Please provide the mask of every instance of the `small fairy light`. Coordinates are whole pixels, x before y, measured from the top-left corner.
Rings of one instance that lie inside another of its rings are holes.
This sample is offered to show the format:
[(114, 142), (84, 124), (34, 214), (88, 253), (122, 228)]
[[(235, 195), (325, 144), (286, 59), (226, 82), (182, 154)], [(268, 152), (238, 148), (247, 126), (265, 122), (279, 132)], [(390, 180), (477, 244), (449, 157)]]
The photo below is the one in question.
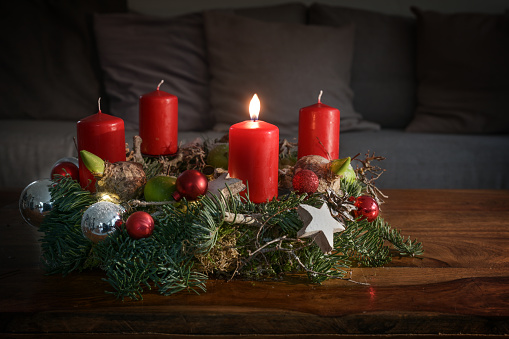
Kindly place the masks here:
[(118, 203), (119, 202), (119, 198), (118, 195), (111, 193), (103, 192), (98, 194), (99, 200), (100, 201), (106, 201), (114, 203)]

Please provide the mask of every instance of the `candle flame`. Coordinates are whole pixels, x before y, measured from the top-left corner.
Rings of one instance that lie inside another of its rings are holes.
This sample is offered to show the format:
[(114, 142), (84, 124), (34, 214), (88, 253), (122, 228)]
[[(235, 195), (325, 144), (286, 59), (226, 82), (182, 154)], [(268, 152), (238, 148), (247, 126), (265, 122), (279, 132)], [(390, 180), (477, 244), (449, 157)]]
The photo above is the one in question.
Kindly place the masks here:
[(260, 101), (257, 95), (258, 94), (254, 94), (249, 106), (249, 111), (251, 120), (255, 121), (258, 120), (260, 109)]

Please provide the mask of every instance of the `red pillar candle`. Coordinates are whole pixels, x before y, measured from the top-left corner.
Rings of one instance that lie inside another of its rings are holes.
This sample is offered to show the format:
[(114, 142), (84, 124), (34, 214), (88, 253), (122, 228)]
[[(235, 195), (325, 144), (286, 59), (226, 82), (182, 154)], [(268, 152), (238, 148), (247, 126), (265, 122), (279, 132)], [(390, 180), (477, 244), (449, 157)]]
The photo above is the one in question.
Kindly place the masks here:
[(298, 158), (308, 155), (318, 155), (330, 160), (337, 159), (339, 156), (340, 118), (340, 110), (321, 103), (320, 99), (323, 92), (321, 91), (318, 99), (318, 103), (307, 107), (301, 108), (299, 112), (298, 152)]
[(278, 192), (278, 172), (279, 150), (279, 129), (275, 126), (266, 122), (258, 120), (260, 105), (258, 98), (256, 94), (251, 101), (250, 108), (251, 120), (244, 121), (233, 125), (229, 130), (229, 158), (228, 167), (229, 175), (234, 178), (241, 179), (248, 188), (250, 200), (255, 203), (260, 203), (277, 198)]
[[(89, 116), (77, 122), (77, 133), (78, 151), (85, 150), (90, 152), (111, 163), (126, 160), (125, 135), (124, 121), (120, 118), (109, 115), (101, 112), (99, 98), (99, 109), (98, 113)], [(79, 153), (79, 169), (80, 183), (82, 187), (94, 193), (95, 189), (95, 179), (83, 163)]]
[(156, 90), (147, 94), (140, 96), (139, 103), (139, 133), (142, 140), (141, 149), (142, 153), (148, 155), (170, 155), (176, 153), (178, 148), (178, 97), (160, 90), (160, 87), (163, 82), (161, 80)]

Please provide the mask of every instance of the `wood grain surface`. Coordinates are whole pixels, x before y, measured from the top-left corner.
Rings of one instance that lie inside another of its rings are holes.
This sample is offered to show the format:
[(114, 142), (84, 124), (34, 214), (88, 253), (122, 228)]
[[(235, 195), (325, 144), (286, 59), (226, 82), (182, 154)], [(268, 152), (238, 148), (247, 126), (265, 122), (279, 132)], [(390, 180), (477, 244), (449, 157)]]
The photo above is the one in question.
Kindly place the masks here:
[(352, 279), (367, 285), (343, 281), (328, 281), (321, 285), (314, 285), (299, 277), (290, 277), (284, 281), (268, 282), (209, 280), (206, 294), (183, 293), (164, 298), (155, 292), (145, 294), (143, 301), (119, 301), (104, 293), (110, 286), (101, 280), (103, 273), (97, 270), (66, 276), (46, 276), (40, 265), (39, 231), (22, 221), (17, 207), (18, 191), (2, 193), (0, 200), (2, 220), (0, 224), (0, 336), (16, 337), (109, 335), (112, 339), (121, 333), (149, 337), (158, 333), (178, 337), (206, 336), (211, 338), (242, 334), (248, 337), (276, 336), (301, 338), (306, 336), (329, 337), (333, 335), (352, 336), (356, 338), (378, 335), (398, 337), (408, 334), (421, 334), (423, 339), (433, 335), (480, 335), (503, 336), (509, 333), (509, 191), (447, 190), (386, 190), (389, 198), (382, 207), (382, 216), (405, 235), (422, 242), (426, 253), (420, 258), (396, 258), (383, 268), (352, 268)]

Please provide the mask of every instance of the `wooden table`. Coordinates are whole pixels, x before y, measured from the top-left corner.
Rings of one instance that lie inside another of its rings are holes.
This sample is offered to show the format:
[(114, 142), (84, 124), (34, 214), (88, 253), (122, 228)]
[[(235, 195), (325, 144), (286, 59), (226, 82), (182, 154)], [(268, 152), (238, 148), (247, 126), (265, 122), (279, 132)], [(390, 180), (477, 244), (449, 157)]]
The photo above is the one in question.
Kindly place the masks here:
[(66, 276), (45, 276), (39, 265), (40, 251), (38, 231), (23, 222), (17, 209), (18, 192), (4, 192), (0, 199), (2, 220), (0, 227), (0, 335), (38, 337), (44, 334), (67, 337), (71, 334), (89, 338), (86, 334), (111, 334), (108, 338), (120, 338), (120, 334), (137, 334), (142, 337), (165, 333), (174, 334), (170, 337), (222, 337), (226, 335), (243, 334), (249, 337), (276, 335), (302, 338), (304, 334), (327, 338), (333, 334), (361, 337), (377, 334), (395, 337), (406, 334), (421, 334), (425, 337), (440, 334), (482, 334), (501, 335), (509, 333), (509, 191), (439, 190), (387, 190), (389, 198), (383, 208), (383, 217), (404, 233), (423, 242), (425, 253), (422, 258), (395, 258), (391, 264), (381, 268), (357, 268), (352, 271), (354, 281), (369, 283), (369, 286), (342, 281), (330, 281), (320, 285), (291, 281), (278, 282), (208, 281), (208, 293), (200, 295), (183, 293), (166, 298), (155, 293), (146, 293), (143, 301), (118, 301), (103, 292), (109, 287), (101, 279), (102, 271), (94, 271)]

